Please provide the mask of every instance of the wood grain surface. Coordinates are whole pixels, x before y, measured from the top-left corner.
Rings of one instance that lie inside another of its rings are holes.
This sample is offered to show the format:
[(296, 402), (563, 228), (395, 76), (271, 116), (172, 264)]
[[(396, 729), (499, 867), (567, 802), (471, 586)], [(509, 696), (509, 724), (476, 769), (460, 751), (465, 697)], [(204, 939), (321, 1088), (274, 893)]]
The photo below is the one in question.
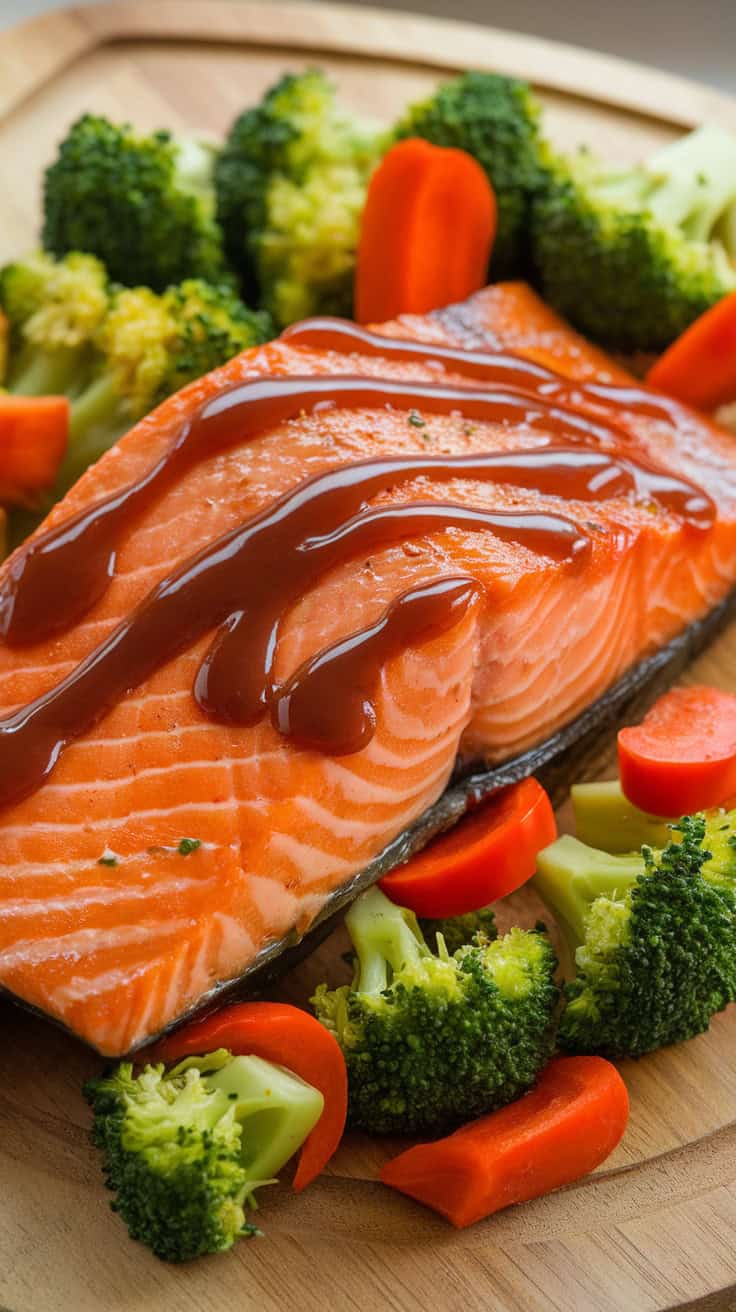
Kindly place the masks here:
[[(264, 1239), (240, 1244), (231, 1254), (180, 1268), (165, 1267), (129, 1238), (107, 1205), (79, 1084), (100, 1062), (67, 1036), (5, 1002), (0, 1004), (0, 1312), (323, 1312), (482, 1312), (659, 1312), (663, 1309), (736, 1309), (736, 1011), (719, 1016), (707, 1036), (621, 1068), (632, 1097), (632, 1121), (624, 1143), (593, 1177), (555, 1195), (506, 1212), (461, 1234), (376, 1182), (376, 1170), (396, 1145), (350, 1135), (324, 1176), (298, 1198), (283, 1184), (263, 1199)], [(706, 88), (612, 59), (501, 32), (370, 10), (350, 11), (330, 6), (157, 0), (48, 14), (0, 37), (0, 174), (5, 182), (0, 233), (0, 261), (25, 250), (38, 239), (40, 171), (72, 117), (89, 109), (139, 124), (220, 133), (283, 70), (315, 61), (332, 70), (349, 105), (388, 118), (445, 74), (471, 66), (529, 76), (543, 95), (551, 134), (563, 146), (586, 140), (620, 160), (634, 157), (709, 117), (736, 128), (736, 103)], [(285, 982), (280, 995), (303, 1003), (319, 978), (341, 979), (339, 932)], [(731, 630), (700, 660), (690, 676), (736, 689), (736, 634)], [(531, 923), (540, 910), (528, 893), (506, 908), (505, 917)]]

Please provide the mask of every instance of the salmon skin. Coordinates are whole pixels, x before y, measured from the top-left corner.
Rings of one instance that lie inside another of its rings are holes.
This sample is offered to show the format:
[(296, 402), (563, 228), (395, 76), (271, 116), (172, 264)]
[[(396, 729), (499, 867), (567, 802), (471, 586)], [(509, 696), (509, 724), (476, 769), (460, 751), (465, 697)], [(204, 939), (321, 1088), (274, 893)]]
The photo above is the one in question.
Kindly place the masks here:
[[(487, 533), (452, 527), (335, 566), (290, 609), (281, 630), (275, 664), (279, 683), (323, 648), (374, 622), (398, 593), (439, 576), (471, 575), (484, 595), (452, 629), (391, 657), (382, 670), (376, 701), (376, 732), (367, 746), (350, 756), (332, 757), (287, 742), (267, 719), (245, 728), (205, 717), (191, 691), (212, 633), (152, 673), (65, 750), (40, 788), (0, 810), (0, 983), (13, 997), (53, 1018), (107, 1056), (134, 1050), (197, 1008), (274, 961), (370, 882), (459, 816), (469, 802), (532, 770), (559, 779), (567, 768), (579, 777), (590, 740), (676, 671), (731, 613), (736, 576), (736, 474), (732, 438), (681, 406), (667, 419), (640, 414), (622, 391), (620, 403), (595, 409), (596, 423), (615, 423), (625, 456), (699, 484), (717, 508), (711, 528), (696, 530), (663, 505), (623, 495), (584, 504), (526, 488), (453, 477), (444, 486), (421, 479), (381, 492), (386, 505), (443, 498), (496, 513), (563, 514), (588, 534), (589, 554), (573, 565)], [(26, 647), (0, 647), (0, 703), (6, 716), (60, 684), (159, 582), (197, 551), (258, 513), (302, 480), (343, 464), (389, 455), (533, 450), (545, 434), (524, 423), (467, 422), (461, 413), (419, 415), (392, 409), (325, 409), (296, 417), (195, 465), (161, 494), (118, 546), (111, 586), (72, 629)], [(286, 339), (246, 353), (166, 402), (87, 472), (41, 528), (49, 528), (146, 474), (200, 404), (244, 379), (278, 375), (437, 380), (437, 363), (396, 361), (294, 345)], [(514, 284), (491, 287), (462, 306), (384, 326), (383, 333), (469, 349), (509, 348), (571, 379), (629, 388), (628, 375), (563, 325), (527, 288)], [(3, 567), (6, 580), (17, 565), (17, 554)], [(452, 384), (468, 382), (444, 365)]]

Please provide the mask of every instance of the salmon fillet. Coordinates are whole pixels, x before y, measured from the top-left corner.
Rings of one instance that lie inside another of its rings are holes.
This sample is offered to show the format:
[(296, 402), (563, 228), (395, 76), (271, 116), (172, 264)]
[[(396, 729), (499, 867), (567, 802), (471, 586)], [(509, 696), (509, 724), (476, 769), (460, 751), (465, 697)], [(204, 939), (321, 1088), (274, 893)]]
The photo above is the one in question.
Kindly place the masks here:
[[(284, 622), (275, 666), (280, 680), (325, 646), (375, 620), (398, 593), (441, 575), (471, 574), (485, 592), (451, 631), (390, 658), (381, 675), (375, 736), (361, 752), (338, 758), (299, 749), (278, 734), (267, 719), (248, 729), (214, 723), (196, 705), (191, 686), (212, 634), (152, 675), (64, 753), (46, 782), (27, 799), (0, 810), (0, 983), (18, 998), (43, 1010), (106, 1055), (128, 1052), (173, 1023), (218, 983), (239, 977), (266, 943), (308, 928), (331, 891), (348, 881), (442, 794), (458, 756), (494, 762), (513, 756), (569, 721), (631, 666), (722, 600), (736, 580), (736, 466), (732, 439), (693, 413), (675, 425), (621, 411), (614, 416), (629, 436), (631, 453), (694, 480), (716, 500), (717, 521), (707, 534), (689, 534), (674, 514), (627, 500), (564, 504), (539, 492), (465, 479), (400, 484), (381, 499), (448, 499), (495, 510), (553, 510), (585, 525), (593, 549), (577, 570), (489, 534), (453, 528), (340, 565), (298, 602)], [(398, 409), (327, 410), (286, 423), (191, 469), (145, 512), (120, 547), (112, 585), (81, 623), (63, 635), (19, 650), (0, 646), (0, 705), (6, 714), (59, 683), (174, 566), (303, 479), (339, 464), (384, 454), (520, 450), (540, 444), (544, 433), (427, 414), (418, 428)], [(45, 528), (139, 477), (163, 454), (194, 405), (242, 379), (270, 374), (340, 374), (437, 380), (436, 368), (299, 348), (284, 340), (247, 352), (167, 401), (89, 470), (47, 519)], [(384, 326), (393, 335), (466, 347), (506, 346), (573, 378), (626, 384), (627, 374), (567, 328), (523, 285), (489, 287), (461, 306)], [(176, 850), (185, 835), (202, 841), (188, 856)], [(117, 865), (99, 864), (111, 852)]]

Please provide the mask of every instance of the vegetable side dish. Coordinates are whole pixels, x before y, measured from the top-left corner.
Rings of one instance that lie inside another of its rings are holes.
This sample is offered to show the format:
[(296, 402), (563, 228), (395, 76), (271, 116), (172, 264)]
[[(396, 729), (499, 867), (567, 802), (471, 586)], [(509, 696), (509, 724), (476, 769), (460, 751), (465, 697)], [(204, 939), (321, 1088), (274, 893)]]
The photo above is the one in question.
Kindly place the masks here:
[[(45, 175), (40, 249), (0, 271), (0, 495), (17, 549), (0, 572), (0, 985), (116, 1062), (84, 1087), (106, 1181), (129, 1233), (163, 1259), (180, 1263), (257, 1236), (260, 1204), (292, 1158), (297, 1193), (327, 1168), (347, 1127), (414, 1139), (380, 1171), (382, 1181), (463, 1227), (576, 1180), (606, 1160), (626, 1130), (629, 1095), (613, 1062), (694, 1037), (736, 996), (736, 699), (712, 689), (675, 690), (619, 736), (619, 780), (572, 789), (578, 837), (558, 836), (550, 795), (532, 774), (560, 760), (569, 784), (589, 736), (637, 693), (674, 674), (736, 605), (736, 464), (732, 439), (711, 414), (735, 399), (736, 285), (736, 138), (708, 125), (628, 169), (553, 149), (532, 89), (518, 80), (468, 72), (386, 125), (357, 119), (319, 69), (284, 76), (215, 143), (142, 133), (89, 112), (70, 127)], [(304, 1008), (266, 1001), (216, 1005), (346, 905), (352, 979), (328, 972)], [(497, 906), (529, 880), (547, 921), (497, 929)], [(613, 352), (660, 354), (643, 382)]]

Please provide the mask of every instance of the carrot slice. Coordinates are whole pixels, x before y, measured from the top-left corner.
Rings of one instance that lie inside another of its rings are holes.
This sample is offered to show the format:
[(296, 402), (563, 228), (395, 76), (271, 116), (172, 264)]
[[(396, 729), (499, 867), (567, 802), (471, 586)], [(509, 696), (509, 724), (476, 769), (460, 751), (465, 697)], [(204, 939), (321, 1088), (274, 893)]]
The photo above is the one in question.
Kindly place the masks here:
[(498, 792), (402, 866), (380, 880), (380, 888), (393, 901), (414, 911), (421, 916), (440, 918), (473, 911), (505, 896), (523, 884), (535, 873), (537, 854), (557, 837), (557, 828), (549, 796), (535, 779), (530, 778)]
[(363, 215), (358, 251), (354, 310), (359, 323), (386, 321), (402, 313), (422, 313), (464, 299), (484, 285), (496, 228), (496, 199), (486, 175), (474, 158), (462, 150), (435, 146), (417, 137), (399, 142), (389, 150), (371, 179)]
[(385, 1165), (380, 1174), (381, 1181), (439, 1212), (461, 1229), (507, 1206), (531, 1200), (587, 1175), (605, 1160), (621, 1140), (630, 1114), (627, 1089), (614, 1065), (600, 1057), (557, 1058), (548, 1065), (535, 1088), (515, 1103), (467, 1125), (445, 1139), (411, 1148)]
[(265, 1002), (249, 1002), (228, 1007), (187, 1025), (161, 1041), (146, 1056), (146, 1060), (170, 1062), (224, 1048), (236, 1055), (253, 1055), (282, 1066), (296, 1074), (323, 1094), (324, 1108), (321, 1118), (303, 1144), (292, 1187), (299, 1193), (322, 1171), (338, 1146), (344, 1130), (347, 1111), (347, 1075), (343, 1054), (334, 1036), (309, 1013), (288, 1004)]
[(657, 816), (678, 816), (718, 805), (736, 795), (736, 697), (711, 687), (694, 686), (674, 689), (656, 702), (641, 724), (621, 730), (618, 736), (618, 755), (621, 787), (627, 799), (639, 808)]
[(687, 403), (705, 410), (712, 410), (736, 400), (736, 292), (732, 292), (699, 317), (659, 358), (650, 369), (646, 381), (651, 385)]
[(68, 398), (61, 396), (28, 397), (0, 392), (0, 503), (31, 505), (38, 493), (52, 486), (68, 442), (70, 408)]

